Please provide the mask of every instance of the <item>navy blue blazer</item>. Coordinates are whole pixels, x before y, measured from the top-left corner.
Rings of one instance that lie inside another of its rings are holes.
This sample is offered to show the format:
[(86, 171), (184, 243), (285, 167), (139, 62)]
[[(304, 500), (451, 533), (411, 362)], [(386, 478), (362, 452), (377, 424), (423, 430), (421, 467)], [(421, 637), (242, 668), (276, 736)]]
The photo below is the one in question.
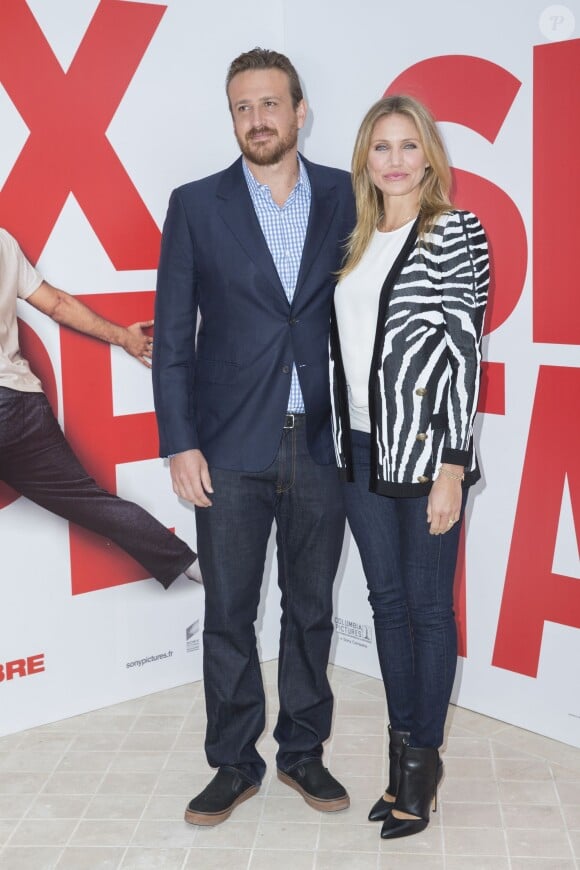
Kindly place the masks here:
[(337, 271), (343, 258), (345, 240), (355, 223), (355, 209), (349, 173), (314, 164), (303, 158), (312, 188), (310, 215), (300, 270), (292, 305), (288, 302), (255, 213), (239, 159), (223, 172), (179, 187), (172, 193), (164, 226), (156, 296), (153, 384), (162, 456), (198, 447), (212, 467), (254, 472), (268, 468), (277, 454), (287, 409), (292, 366), (295, 362), (306, 408), (307, 441), (315, 462), (327, 465), (335, 461), (330, 424), (330, 395), (328, 365), (329, 322)]

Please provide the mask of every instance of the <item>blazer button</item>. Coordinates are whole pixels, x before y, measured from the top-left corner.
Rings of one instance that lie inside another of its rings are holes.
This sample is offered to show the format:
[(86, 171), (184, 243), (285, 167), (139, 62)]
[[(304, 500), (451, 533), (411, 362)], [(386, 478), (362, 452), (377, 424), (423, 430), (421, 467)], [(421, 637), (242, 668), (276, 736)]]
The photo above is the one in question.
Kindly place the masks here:
[(282, 368), (282, 373), (286, 374), (290, 372), (290, 368), (288, 365), (284, 365)]
[(431, 480), (429, 479), (431, 478), (421, 475), (417, 477), (417, 481), (422, 484), (427, 483)]
[(293, 318), (289, 319), (289, 324), (292, 326), (296, 325), (297, 321), (297, 319), (296, 318)]
[(422, 442), (426, 441), (428, 437), (426, 433), (418, 433), (416, 437), (416, 440)]
[(415, 390), (415, 394), (422, 397), (426, 395), (427, 393), (427, 389), (422, 387), (420, 387)]

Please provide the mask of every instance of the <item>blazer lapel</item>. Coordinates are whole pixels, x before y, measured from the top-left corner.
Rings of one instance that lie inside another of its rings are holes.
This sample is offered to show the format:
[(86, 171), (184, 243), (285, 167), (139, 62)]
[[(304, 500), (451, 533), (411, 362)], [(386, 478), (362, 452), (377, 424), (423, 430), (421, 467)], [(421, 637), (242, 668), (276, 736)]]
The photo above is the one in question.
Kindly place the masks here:
[(247, 186), (239, 158), (224, 174), (217, 193), (220, 200), (219, 211), (225, 224), (249, 257), (262, 272), (287, 303), (287, 299), (270, 252), (261, 229)]
[(326, 185), (321, 179), (316, 167), (300, 155), (306, 167), (311, 186), (312, 195), (307, 232), (302, 257), (295, 293), (295, 297), (306, 282), (310, 271), (328, 234), (338, 203), (335, 193), (335, 184)]

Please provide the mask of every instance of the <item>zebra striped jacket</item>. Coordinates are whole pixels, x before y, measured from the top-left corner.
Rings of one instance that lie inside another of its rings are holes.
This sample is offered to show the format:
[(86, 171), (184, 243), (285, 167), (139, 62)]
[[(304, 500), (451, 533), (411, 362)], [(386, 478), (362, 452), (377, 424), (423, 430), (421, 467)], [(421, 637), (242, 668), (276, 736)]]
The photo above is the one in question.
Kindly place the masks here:
[[(481, 341), (489, 281), (487, 240), (482, 225), (473, 213), (453, 210), (441, 216), (431, 232), (419, 240), (415, 223), (381, 290), (369, 382), (369, 410), (371, 426), (370, 490), (383, 495), (409, 497), (427, 495), (441, 462), (463, 465), (467, 487), (480, 477), (472, 439), (480, 379)], [(347, 388), (335, 314), (333, 310), (331, 328), (331, 398), (334, 442), (337, 463), (345, 479), (353, 480)]]

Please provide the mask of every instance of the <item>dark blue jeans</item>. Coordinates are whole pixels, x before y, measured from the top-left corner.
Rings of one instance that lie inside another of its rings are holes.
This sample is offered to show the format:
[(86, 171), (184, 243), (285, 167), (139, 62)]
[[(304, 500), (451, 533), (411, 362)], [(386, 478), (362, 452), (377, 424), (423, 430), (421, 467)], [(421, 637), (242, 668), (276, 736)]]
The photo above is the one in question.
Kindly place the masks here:
[(457, 655), (456, 627), (453, 606), (453, 585), (462, 518), (444, 535), (430, 535), (426, 517), (427, 497), (401, 498), (378, 495), (369, 491), (370, 457), (370, 435), (353, 430), (352, 436), (355, 482), (342, 484), (348, 521), (358, 547), (369, 590), (369, 599), (373, 612), (379, 661), (385, 686), (390, 724), (393, 730), (410, 732), (410, 745), (417, 747), (439, 747), (443, 741), (443, 730), (456, 669)]
[(80, 464), (64, 436), (43, 393), (28, 393), (0, 387), (0, 478), (35, 503), (64, 518), (112, 540), (146, 568), (148, 572), (166, 587), (195, 560), (195, 554), (188, 546), (138, 505), (124, 500), (99, 487)]
[(266, 766), (255, 745), (265, 726), (265, 700), (254, 631), (270, 530), (275, 519), (277, 530), (278, 579), (282, 610), (278, 671), (279, 717), (273, 734), (278, 743), (277, 766), (285, 771), (307, 758), (322, 756), (322, 744), (330, 734), (333, 699), (326, 672), (332, 635), (332, 587), (342, 548), (345, 518), (336, 466), (318, 466), (310, 456), (306, 443), (305, 417), (296, 417), (296, 428), (284, 430), (275, 462), (263, 472), (247, 473), (210, 468), (213, 490), (211, 508), (196, 508), (197, 543), (206, 596), (204, 634), (204, 680), (208, 722), (205, 747), (210, 766), (233, 765), (255, 784), (261, 782)]

